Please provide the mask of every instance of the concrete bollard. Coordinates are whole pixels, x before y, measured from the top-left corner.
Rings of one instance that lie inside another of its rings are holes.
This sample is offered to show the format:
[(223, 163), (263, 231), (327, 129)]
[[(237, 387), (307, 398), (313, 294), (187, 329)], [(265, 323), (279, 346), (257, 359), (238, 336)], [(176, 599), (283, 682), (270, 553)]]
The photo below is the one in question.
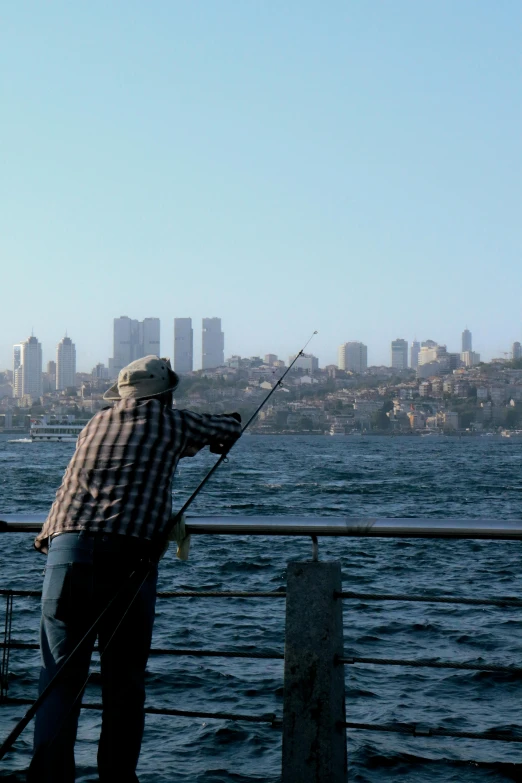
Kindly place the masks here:
[(334, 591), (341, 591), (341, 568), (339, 562), (297, 562), (288, 564), (287, 580), (284, 685), (282, 770), (282, 783), (346, 783), (347, 771), (346, 730), (338, 724), (345, 721), (344, 666), (335, 663), (335, 656), (343, 656), (342, 600), (334, 598)]

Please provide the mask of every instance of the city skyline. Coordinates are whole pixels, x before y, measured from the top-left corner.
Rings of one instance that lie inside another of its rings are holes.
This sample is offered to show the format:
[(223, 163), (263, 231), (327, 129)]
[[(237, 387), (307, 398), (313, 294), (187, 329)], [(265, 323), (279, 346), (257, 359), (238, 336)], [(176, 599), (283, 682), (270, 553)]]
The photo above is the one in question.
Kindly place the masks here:
[[(192, 365), (193, 370), (203, 369), (203, 322), (219, 322), (220, 331), (222, 318), (202, 318), (199, 331), (192, 328), (192, 318), (171, 318), (169, 323), (164, 328), (169, 337), (160, 343), (161, 318), (147, 317), (141, 321), (124, 316), (112, 320), (113, 341), (112, 356), (110, 356), (111, 350), (92, 352), (93, 360), (86, 359), (87, 353), (76, 339), (74, 345), (75, 351), (74, 360), (78, 372), (89, 373), (97, 364), (103, 364), (111, 373), (121, 367), (114, 362), (114, 354), (117, 343), (118, 330), (124, 327), (125, 333), (122, 339), (125, 344), (128, 337), (134, 335), (134, 341), (127, 349), (128, 355), (122, 356), (123, 366), (139, 356), (154, 353), (169, 357), (174, 368), (176, 363), (175, 330), (176, 320), (190, 330)], [(416, 365), (413, 361), (412, 346), (418, 346), (419, 353), (423, 344), (432, 342), (434, 346), (446, 346), (448, 353), (463, 354), (462, 347), (475, 344), (474, 333), (466, 327), (463, 331), (454, 335), (452, 341), (413, 340), (402, 337), (388, 340), (386, 348), (377, 354), (364, 340), (347, 342), (364, 345), (367, 351), (367, 366), (395, 366), (400, 369), (399, 363), (395, 364), (392, 358), (394, 351), (399, 352), (398, 343), (405, 342), (407, 346), (407, 366), (415, 370)], [(483, 362), (496, 358), (519, 357), (519, 340), (512, 340), (502, 349), (492, 352), (489, 356), (481, 351), (466, 351), (472, 355), (478, 355)], [(312, 353), (319, 358), (320, 366), (339, 365), (339, 342), (336, 347), (331, 346), (322, 354), (311, 344)], [(223, 360), (231, 356), (265, 356), (272, 346), (263, 346), (257, 352), (248, 350), (241, 353), (229, 347), (228, 331), (226, 353), (221, 352)], [(42, 366), (57, 359), (56, 351), (59, 342), (51, 346), (38, 337), (42, 356)], [(13, 349), (23, 343), (14, 341), (8, 348), (10, 358), (3, 364), (3, 369), (13, 370)], [(179, 372), (190, 372), (187, 352), (183, 365), (177, 368)], [(296, 355), (284, 349), (271, 352), (275, 355), (282, 356)], [(218, 366), (210, 363), (206, 367)], [(0, 355), (3, 346), (0, 342)], [(78, 351), (79, 361), (75, 359)], [(222, 341), (224, 332), (220, 332)]]

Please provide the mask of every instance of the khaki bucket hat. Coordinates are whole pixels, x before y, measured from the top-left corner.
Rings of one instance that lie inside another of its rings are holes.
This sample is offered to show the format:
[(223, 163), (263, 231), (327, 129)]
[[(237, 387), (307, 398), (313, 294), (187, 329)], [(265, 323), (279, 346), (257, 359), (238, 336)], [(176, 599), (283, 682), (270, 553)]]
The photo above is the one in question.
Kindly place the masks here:
[(158, 396), (169, 391), (173, 391), (178, 385), (180, 377), (171, 369), (170, 360), (153, 355), (149, 355), (136, 360), (125, 367), (119, 373), (117, 383), (105, 392), (103, 396), (104, 400), (140, 399), (153, 396)]

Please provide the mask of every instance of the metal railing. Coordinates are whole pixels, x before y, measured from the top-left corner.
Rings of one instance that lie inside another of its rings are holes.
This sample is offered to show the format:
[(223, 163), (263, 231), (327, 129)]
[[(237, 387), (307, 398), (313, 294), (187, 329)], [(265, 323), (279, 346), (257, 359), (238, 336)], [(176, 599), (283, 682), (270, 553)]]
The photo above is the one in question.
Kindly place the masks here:
[[(286, 600), (285, 651), (257, 651), (153, 648), (151, 655), (284, 660), (284, 694), (283, 715), (188, 711), (176, 709), (147, 707), (147, 713), (155, 714), (266, 723), (283, 731), (283, 782), (318, 783), (327, 779), (333, 783), (344, 783), (346, 776), (346, 729), (395, 733), (419, 737), (444, 737), (522, 743), (522, 727), (479, 732), (450, 730), (442, 727), (405, 723), (380, 724), (346, 721), (344, 689), (344, 667), (374, 665), (506, 673), (521, 678), (522, 666), (420, 659), (361, 657), (344, 650), (342, 623), (342, 602), (346, 600), (418, 602), (522, 609), (522, 599), (517, 596), (473, 598), (444, 595), (420, 595), (369, 593), (342, 590), (340, 563), (318, 561), (315, 546), (313, 562), (289, 563), (286, 590), (269, 592), (243, 591), (175, 591), (158, 593), (158, 598), (257, 598)], [(306, 517), (235, 517), (187, 517), (186, 527), (190, 534), (286, 536), (335, 536), (358, 537), (479, 539), (522, 541), (522, 522), (468, 519), (366, 519), (354, 517), (329, 517), (319, 520)], [(10, 704), (30, 704), (30, 699), (11, 699), (7, 694), (10, 650), (35, 650), (38, 644), (11, 641), (13, 597), (40, 596), (38, 591), (0, 589), (6, 600), (1, 678), (1, 701)], [(45, 515), (0, 515), (0, 533), (39, 532)], [(83, 704), (85, 709), (101, 709), (101, 704)]]

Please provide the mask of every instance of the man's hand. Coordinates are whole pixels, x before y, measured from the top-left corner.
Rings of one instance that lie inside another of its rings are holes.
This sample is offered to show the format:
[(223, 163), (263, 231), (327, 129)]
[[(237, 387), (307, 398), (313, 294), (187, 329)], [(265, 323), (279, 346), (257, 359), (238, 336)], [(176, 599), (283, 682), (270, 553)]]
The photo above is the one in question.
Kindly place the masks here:
[[(215, 442), (210, 444), (210, 452), (214, 454), (218, 454), (222, 455), (227, 453), (230, 449), (233, 444), (234, 440), (226, 445), (221, 442)], [(238, 423), (241, 423), (241, 415), (237, 412), (231, 412), (233, 413), (222, 414), (235, 419)]]
[(222, 414), (233, 418), (239, 423), (242, 421), (241, 416), (238, 412), (234, 412), (230, 413)]

